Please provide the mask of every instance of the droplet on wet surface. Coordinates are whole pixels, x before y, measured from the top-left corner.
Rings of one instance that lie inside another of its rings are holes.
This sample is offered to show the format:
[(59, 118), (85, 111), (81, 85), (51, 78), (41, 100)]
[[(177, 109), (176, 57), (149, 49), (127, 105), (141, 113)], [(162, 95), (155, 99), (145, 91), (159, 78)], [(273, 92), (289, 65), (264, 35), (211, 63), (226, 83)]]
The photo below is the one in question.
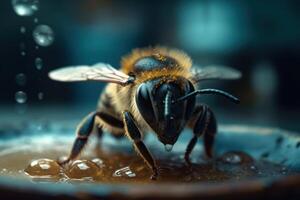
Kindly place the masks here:
[(102, 169), (96, 164), (95, 163), (88, 160), (76, 160), (68, 167), (65, 170), (66, 175), (70, 178), (73, 179), (81, 179), (88, 178), (95, 179), (101, 175), (102, 173)]
[(41, 70), (43, 66), (43, 60), (41, 58), (37, 57), (35, 60), (35, 65), (38, 70)]
[(131, 170), (129, 166), (126, 166), (126, 167), (119, 169), (114, 172), (113, 177), (128, 177), (132, 178), (130, 177), (134, 177), (137, 175), (132, 171)]
[(253, 158), (249, 155), (243, 152), (233, 151), (232, 151), (224, 153), (221, 157), (218, 158), (219, 162), (220, 161), (227, 164), (239, 165), (240, 164), (250, 163), (253, 162)]
[(52, 28), (47, 25), (39, 25), (34, 29), (33, 34), (33, 38), (36, 43), (40, 46), (46, 47), (47, 46), (51, 45), (54, 41), (54, 33), (52, 29)]
[(39, 10), (39, 1), (37, 0), (12, 0), (12, 5), (14, 10), (17, 15), (22, 16), (30, 16), (34, 14), (35, 12)]
[(27, 79), (25, 74), (21, 73), (20, 73), (16, 75), (16, 81), (17, 85), (22, 86), (26, 85), (26, 83)]
[(22, 91), (19, 91), (15, 93), (15, 98), (16, 102), (21, 104), (26, 103), (27, 99), (27, 94), (26, 93)]
[(49, 159), (40, 159), (36, 160), (33, 160), (27, 167), (24, 171), (29, 175), (32, 176), (57, 176), (60, 174), (61, 170), (61, 168), (56, 161)]
[(99, 158), (95, 158), (91, 160), (91, 161), (97, 165), (99, 167), (104, 167), (105, 166), (104, 161)]

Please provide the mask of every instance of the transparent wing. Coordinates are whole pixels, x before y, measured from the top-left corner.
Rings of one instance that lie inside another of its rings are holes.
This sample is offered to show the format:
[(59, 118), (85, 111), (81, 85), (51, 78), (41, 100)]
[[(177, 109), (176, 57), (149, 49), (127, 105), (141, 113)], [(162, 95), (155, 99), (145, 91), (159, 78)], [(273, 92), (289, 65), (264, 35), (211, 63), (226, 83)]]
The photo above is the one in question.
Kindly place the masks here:
[(241, 78), (242, 74), (241, 72), (235, 69), (229, 67), (223, 66), (219, 66), (213, 65), (211, 66), (207, 66), (203, 67), (193, 66), (191, 69), (192, 76), (191, 78), (194, 82), (198, 82), (203, 80), (218, 79), (225, 79), (230, 80), (237, 79)]
[(49, 72), (49, 77), (53, 80), (65, 82), (87, 81), (95, 81), (108, 82), (120, 84), (126, 84), (132, 81), (132, 77), (131, 77), (124, 73), (112, 67), (111, 65), (103, 63), (97, 63), (97, 64), (90, 66), (72, 66), (60, 68)]

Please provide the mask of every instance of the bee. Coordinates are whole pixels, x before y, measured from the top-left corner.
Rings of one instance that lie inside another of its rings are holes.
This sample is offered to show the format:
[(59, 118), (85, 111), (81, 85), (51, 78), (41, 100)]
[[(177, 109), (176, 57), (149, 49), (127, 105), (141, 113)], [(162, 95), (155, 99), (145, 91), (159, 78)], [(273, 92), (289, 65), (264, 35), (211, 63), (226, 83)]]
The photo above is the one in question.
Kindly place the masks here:
[(150, 47), (148, 48), (136, 49), (126, 56), (122, 58), (120, 70), (114, 69), (111, 65), (103, 63), (98, 63), (91, 66), (70, 66), (54, 70), (49, 73), (49, 77), (54, 80), (66, 82), (83, 81), (96, 81), (108, 83), (104, 91), (100, 96), (97, 109), (86, 116), (78, 126), (76, 138), (68, 158), (60, 163), (65, 164), (77, 158), (85, 145), (94, 127), (97, 127), (98, 134), (100, 137), (105, 129), (116, 137), (121, 137), (126, 135), (132, 142), (137, 152), (152, 171), (151, 179), (155, 179), (160, 175), (156, 161), (143, 141), (143, 137), (144, 133), (151, 131), (155, 133), (159, 141), (165, 145), (166, 151), (171, 151), (180, 134), (185, 127), (193, 129), (193, 136), (186, 148), (185, 157), (186, 163), (190, 165), (190, 155), (197, 142), (198, 138), (203, 135), (204, 141), (204, 149), (207, 156), (211, 158), (213, 154), (212, 150), (215, 136), (217, 132), (217, 125), (214, 113), (207, 105), (196, 102), (196, 95), (213, 94), (220, 95), (230, 100), (235, 103), (240, 103), (238, 98), (224, 91), (216, 89), (199, 89), (198, 86), (199, 81), (214, 79), (237, 79), (241, 77), (241, 73), (235, 69), (223, 66), (208, 66), (200, 68), (192, 64), (191, 58), (185, 53), (179, 50), (162, 47)]

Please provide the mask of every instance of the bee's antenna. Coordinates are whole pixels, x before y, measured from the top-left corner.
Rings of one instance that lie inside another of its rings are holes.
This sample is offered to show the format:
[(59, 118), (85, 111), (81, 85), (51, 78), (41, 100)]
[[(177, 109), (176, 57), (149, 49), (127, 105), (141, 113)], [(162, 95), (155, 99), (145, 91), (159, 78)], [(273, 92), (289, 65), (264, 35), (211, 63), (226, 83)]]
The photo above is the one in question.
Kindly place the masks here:
[(224, 91), (216, 89), (200, 89), (202, 90), (197, 90), (186, 95), (177, 99), (178, 100), (172, 101), (172, 103), (176, 103), (187, 99), (193, 96), (200, 94), (218, 94), (223, 96), (227, 98), (233, 102), (238, 104), (241, 101), (238, 98)]

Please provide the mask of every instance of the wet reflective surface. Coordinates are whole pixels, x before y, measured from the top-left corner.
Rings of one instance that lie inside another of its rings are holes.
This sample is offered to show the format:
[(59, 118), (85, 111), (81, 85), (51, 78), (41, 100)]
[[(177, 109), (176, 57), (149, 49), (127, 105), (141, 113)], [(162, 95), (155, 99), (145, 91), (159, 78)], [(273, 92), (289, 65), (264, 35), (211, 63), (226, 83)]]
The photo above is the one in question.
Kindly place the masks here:
[[(149, 179), (151, 172), (143, 161), (134, 151), (130, 143), (126, 138), (117, 140), (107, 135), (102, 141), (92, 136), (88, 145), (81, 157), (73, 162), (61, 167), (56, 161), (59, 157), (68, 155), (74, 138), (74, 135), (53, 135), (39, 135), (28, 137), (22, 137), (17, 140), (9, 140), (0, 144), (0, 159), (7, 162), (0, 162), (0, 174), (28, 179), (37, 182), (61, 182), (76, 183), (80, 182), (119, 183), (154, 183)], [(230, 150), (230, 149), (218, 151), (218, 146), (216, 146), (216, 155), (213, 160), (209, 160), (203, 155), (201, 143), (197, 146), (192, 155), (191, 160), (193, 164), (187, 167), (183, 157), (186, 143), (175, 145), (172, 152), (167, 152), (162, 144), (157, 141), (155, 137), (150, 137), (147, 141), (148, 145), (156, 159), (159, 166), (160, 175), (156, 183), (163, 182), (191, 183), (202, 182), (223, 182), (229, 180), (241, 180), (270, 177), (275, 177), (298, 174), (297, 168), (287, 165), (283, 162), (277, 162), (272, 159), (272, 151), (268, 155), (263, 151), (258, 154), (248, 150)], [(220, 142), (226, 142), (222, 133), (219, 139), (224, 139)], [(273, 145), (280, 145), (277, 138)]]

